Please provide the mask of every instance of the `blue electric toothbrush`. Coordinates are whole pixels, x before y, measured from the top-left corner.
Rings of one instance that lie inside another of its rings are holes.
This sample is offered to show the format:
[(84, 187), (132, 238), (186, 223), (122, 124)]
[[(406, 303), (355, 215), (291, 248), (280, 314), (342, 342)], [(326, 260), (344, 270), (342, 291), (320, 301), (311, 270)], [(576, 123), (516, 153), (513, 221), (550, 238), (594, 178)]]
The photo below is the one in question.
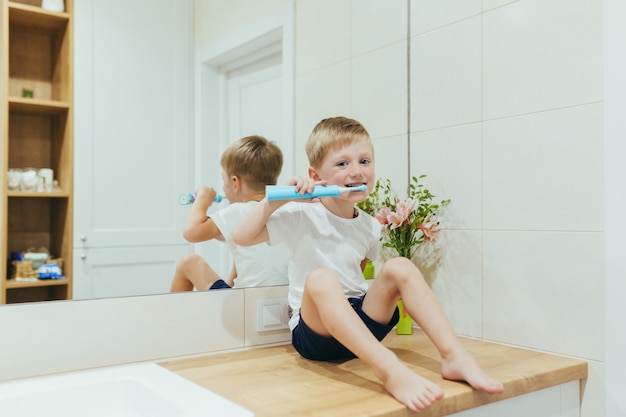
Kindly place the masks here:
[(339, 197), (344, 192), (366, 191), (368, 186), (364, 185), (351, 187), (342, 187), (335, 185), (321, 186), (317, 185), (311, 193), (300, 194), (300, 192), (296, 192), (294, 186), (266, 186), (266, 196), (268, 201), (272, 201), (292, 199), (307, 199), (325, 197)]
[[(191, 193), (181, 193), (179, 197), (179, 204), (183, 205), (187, 205), (192, 204), (195, 200), (196, 195)], [(219, 203), (225, 199), (227, 199), (226, 198), (218, 194), (213, 200), (215, 203)]]

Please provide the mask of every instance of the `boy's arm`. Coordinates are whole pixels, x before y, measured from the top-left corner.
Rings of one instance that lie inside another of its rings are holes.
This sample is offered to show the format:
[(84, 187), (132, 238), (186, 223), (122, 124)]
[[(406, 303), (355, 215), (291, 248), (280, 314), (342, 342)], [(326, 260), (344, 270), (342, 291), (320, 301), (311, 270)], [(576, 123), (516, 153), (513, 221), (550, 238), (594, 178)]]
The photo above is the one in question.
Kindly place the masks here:
[[(266, 225), (268, 220), (274, 211), (291, 200), (268, 201), (265, 197), (245, 215), (234, 230), (232, 237), (234, 243), (241, 246), (249, 246), (269, 241), (269, 236)], [(298, 177), (294, 177), (289, 181), (288, 185), (294, 185), (296, 191), (302, 194), (312, 192), (316, 184), (325, 185), (323, 181), (317, 182), (310, 178)]]
[(212, 204), (217, 193), (213, 188), (205, 187), (201, 187), (197, 190), (195, 200), (191, 207), (184, 226), (183, 237), (188, 241), (194, 243), (201, 242), (217, 238), (221, 236), (221, 232), (214, 222), (206, 214), (207, 210)]
[(247, 213), (238, 224), (233, 232), (232, 239), (235, 244), (242, 246), (249, 246), (269, 241), (269, 236), (266, 225), (269, 218), (274, 211), (287, 202), (285, 201), (268, 202), (265, 197)]

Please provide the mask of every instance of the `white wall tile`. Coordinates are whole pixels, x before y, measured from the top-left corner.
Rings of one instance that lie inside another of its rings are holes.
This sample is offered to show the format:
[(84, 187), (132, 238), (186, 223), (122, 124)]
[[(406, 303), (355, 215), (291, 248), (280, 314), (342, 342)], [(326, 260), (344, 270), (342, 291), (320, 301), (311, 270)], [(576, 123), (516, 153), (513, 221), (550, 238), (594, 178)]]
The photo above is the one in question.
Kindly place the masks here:
[(407, 103), (408, 97), (407, 66), (407, 52), (406, 41), (402, 41), (383, 48), (352, 58), (352, 116), (363, 123), (372, 137), (380, 137), (398, 135), (407, 132)]
[(441, 248), (437, 253), (440, 257), (436, 263), (429, 267), (420, 264), (420, 268), (431, 285), (449, 320), (458, 334), (473, 337), (482, 337), (482, 281), (481, 248), (481, 231), (464, 231), (444, 229), (446, 224), (435, 244)]
[(480, 229), (482, 225), (481, 210), (482, 197), (481, 136), (481, 123), (476, 123), (411, 134), (411, 175), (428, 175), (422, 181), (425, 185), (436, 197), (436, 201), (451, 199), (451, 204), (445, 209), (447, 222), (445, 227), (459, 229)]
[(480, 121), (481, 114), (481, 17), (474, 17), (411, 39), (411, 131), (417, 131)]
[(481, 13), (481, 0), (422, 0), (418, 1), (411, 1), (411, 35), (419, 34), (433, 29), (438, 28)]
[(521, 0), (482, 0), (482, 7), (483, 11), (485, 11), (499, 7), (501, 7), (508, 4), (516, 2)]
[(483, 23), (483, 48), (484, 118), (489, 119), (599, 101), (602, 97), (602, 27), (601, 8), (596, 0), (556, 0), (547, 2), (540, 0), (526, 0), (513, 3), (484, 14)]
[(202, 49), (208, 43), (214, 43), (216, 39), (223, 38), (225, 34), (232, 35), (241, 31), (245, 31), (249, 28), (273, 20), (276, 15), (281, 13), (287, 0), (265, 0), (261, 2), (245, 0), (214, 0), (210, 1), (200, 0), (195, 0), (193, 14), (195, 19), (194, 26), (194, 41), (196, 49)]
[[(605, 362), (592, 361), (588, 361), (588, 376), (586, 380), (582, 382), (583, 386), (583, 393), (581, 396), (581, 404), (580, 417), (586, 417), (607, 416), (612, 415), (605, 412), (605, 370), (606, 366)], [(622, 395), (625, 391), (623, 391), (619, 394)]]
[(484, 156), (483, 160), (484, 180), (484, 226), (488, 229), (557, 230), (596, 231), (603, 230), (603, 154), (601, 137), (602, 127), (602, 106), (598, 104), (540, 113), (489, 122), (484, 123)]
[(356, 55), (376, 49), (406, 39), (407, 33), (407, 2), (404, 0), (395, 0), (391, 1), (381, 0), (352, 0), (352, 54)]
[(315, 125), (324, 118), (341, 115), (351, 117), (352, 113), (351, 106), (351, 66), (350, 61), (345, 61), (311, 72), (296, 78), (296, 89), (297, 93), (295, 101), (296, 106), (295, 111), (295, 138), (296, 174), (301, 175), (306, 175), (308, 166), (304, 145)]
[(626, 125), (625, 121), (626, 97), (626, 56), (624, 52), (624, 39), (626, 39), (626, 2), (619, 0), (606, 0), (602, 2), (604, 20), (603, 24), (604, 36), (603, 50), (604, 52), (603, 72), (604, 95), (604, 144), (605, 156), (603, 161), (605, 172), (605, 238), (606, 298), (605, 302), (606, 314), (606, 377), (603, 392), (606, 398), (606, 413), (586, 413), (582, 417), (592, 417), (596, 415), (613, 416), (626, 415), (626, 380), (623, 373), (626, 368), (626, 333), (623, 329), (626, 315), (626, 304), (623, 299), (626, 292), (626, 265), (624, 261), (626, 236), (626, 188), (623, 183), (626, 176), (626, 165), (623, 160), (626, 153)]
[(581, 233), (537, 232), (483, 232), (483, 272), (484, 276), (483, 313), (484, 337), (488, 339), (546, 351), (601, 361), (604, 357), (604, 271), (603, 234), (588, 232)]
[(352, 33), (351, 24), (351, 0), (298, 0), (296, 4), (296, 70), (298, 74), (321, 68), (333, 63), (350, 58)]
[[(393, 188), (399, 192), (407, 189), (407, 177), (408, 179), (407, 165), (404, 161), (405, 156), (408, 152), (407, 139), (406, 134), (397, 136), (381, 138), (373, 140), (375, 151), (375, 160), (376, 174), (377, 178), (385, 178), (391, 180)], [(364, 126), (368, 129), (368, 126)]]

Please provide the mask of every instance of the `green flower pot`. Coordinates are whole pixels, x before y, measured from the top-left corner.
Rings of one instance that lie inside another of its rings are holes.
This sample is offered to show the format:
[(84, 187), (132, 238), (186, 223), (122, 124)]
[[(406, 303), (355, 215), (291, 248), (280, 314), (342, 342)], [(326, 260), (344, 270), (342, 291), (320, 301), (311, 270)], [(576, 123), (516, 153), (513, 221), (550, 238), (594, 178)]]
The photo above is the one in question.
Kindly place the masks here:
[(401, 298), (398, 302), (398, 307), (400, 314), (400, 318), (398, 323), (396, 329), (397, 334), (402, 335), (408, 335), (412, 334), (413, 330), (413, 319), (409, 315), (404, 308)]
[(363, 271), (363, 275), (365, 279), (374, 279), (375, 275), (375, 273), (374, 266), (372, 261), (368, 259), (366, 262), (366, 265)]

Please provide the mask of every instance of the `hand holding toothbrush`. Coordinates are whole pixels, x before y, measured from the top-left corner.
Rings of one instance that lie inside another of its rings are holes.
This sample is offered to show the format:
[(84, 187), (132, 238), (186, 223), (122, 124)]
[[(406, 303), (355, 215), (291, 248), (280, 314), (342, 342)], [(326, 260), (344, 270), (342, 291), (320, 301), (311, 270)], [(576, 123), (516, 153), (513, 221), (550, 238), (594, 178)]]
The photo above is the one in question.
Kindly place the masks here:
[(305, 179), (301, 177), (295, 177), (292, 181), (295, 185), (285, 186), (266, 186), (266, 197), (268, 201), (273, 201), (297, 199), (318, 199), (322, 197), (339, 197), (343, 192), (367, 191), (367, 187), (364, 185), (356, 187), (341, 187), (337, 185), (326, 185), (326, 181), (320, 181), (316, 182), (311, 179)]
[[(178, 200), (180, 205), (189, 205), (194, 203), (196, 199), (196, 194), (194, 193), (181, 193), (179, 196), (179, 200)], [(218, 203), (222, 202), (222, 201), (226, 198), (221, 195), (218, 194), (213, 200), (213, 202)]]
[[(246, 224), (245, 228), (238, 228), (233, 235), (233, 242), (239, 245), (248, 246), (269, 241), (269, 236), (267, 228), (267, 223), (271, 215), (281, 206), (295, 200), (306, 202), (319, 202), (321, 197), (338, 197), (345, 193), (354, 191), (367, 192), (367, 186), (363, 185), (356, 187), (341, 187), (337, 185), (327, 185), (327, 181), (316, 181), (312, 178), (300, 177), (294, 177), (288, 182), (289, 186), (266, 186), (266, 197), (246, 214), (239, 224)], [(344, 206), (350, 203), (346, 202)]]
[(184, 193), (180, 194), (179, 199), (179, 204), (183, 205), (187, 205), (192, 204), (196, 201), (202, 202), (206, 206), (207, 210), (214, 202), (218, 203), (222, 201), (223, 197), (218, 194), (216, 190), (210, 187), (205, 186), (201, 186), (197, 188), (195, 193)]
[(313, 190), (317, 187), (321, 187), (326, 185), (326, 181), (316, 181), (308, 177), (295, 176), (290, 179), (286, 185), (266, 186), (265, 190), (266, 194), (266, 198), (268, 202), (273, 202), (274, 207), (276, 203), (280, 206), (291, 200), (297, 199), (301, 201), (308, 199), (313, 202), (319, 201), (319, 197), (313, 197)]

